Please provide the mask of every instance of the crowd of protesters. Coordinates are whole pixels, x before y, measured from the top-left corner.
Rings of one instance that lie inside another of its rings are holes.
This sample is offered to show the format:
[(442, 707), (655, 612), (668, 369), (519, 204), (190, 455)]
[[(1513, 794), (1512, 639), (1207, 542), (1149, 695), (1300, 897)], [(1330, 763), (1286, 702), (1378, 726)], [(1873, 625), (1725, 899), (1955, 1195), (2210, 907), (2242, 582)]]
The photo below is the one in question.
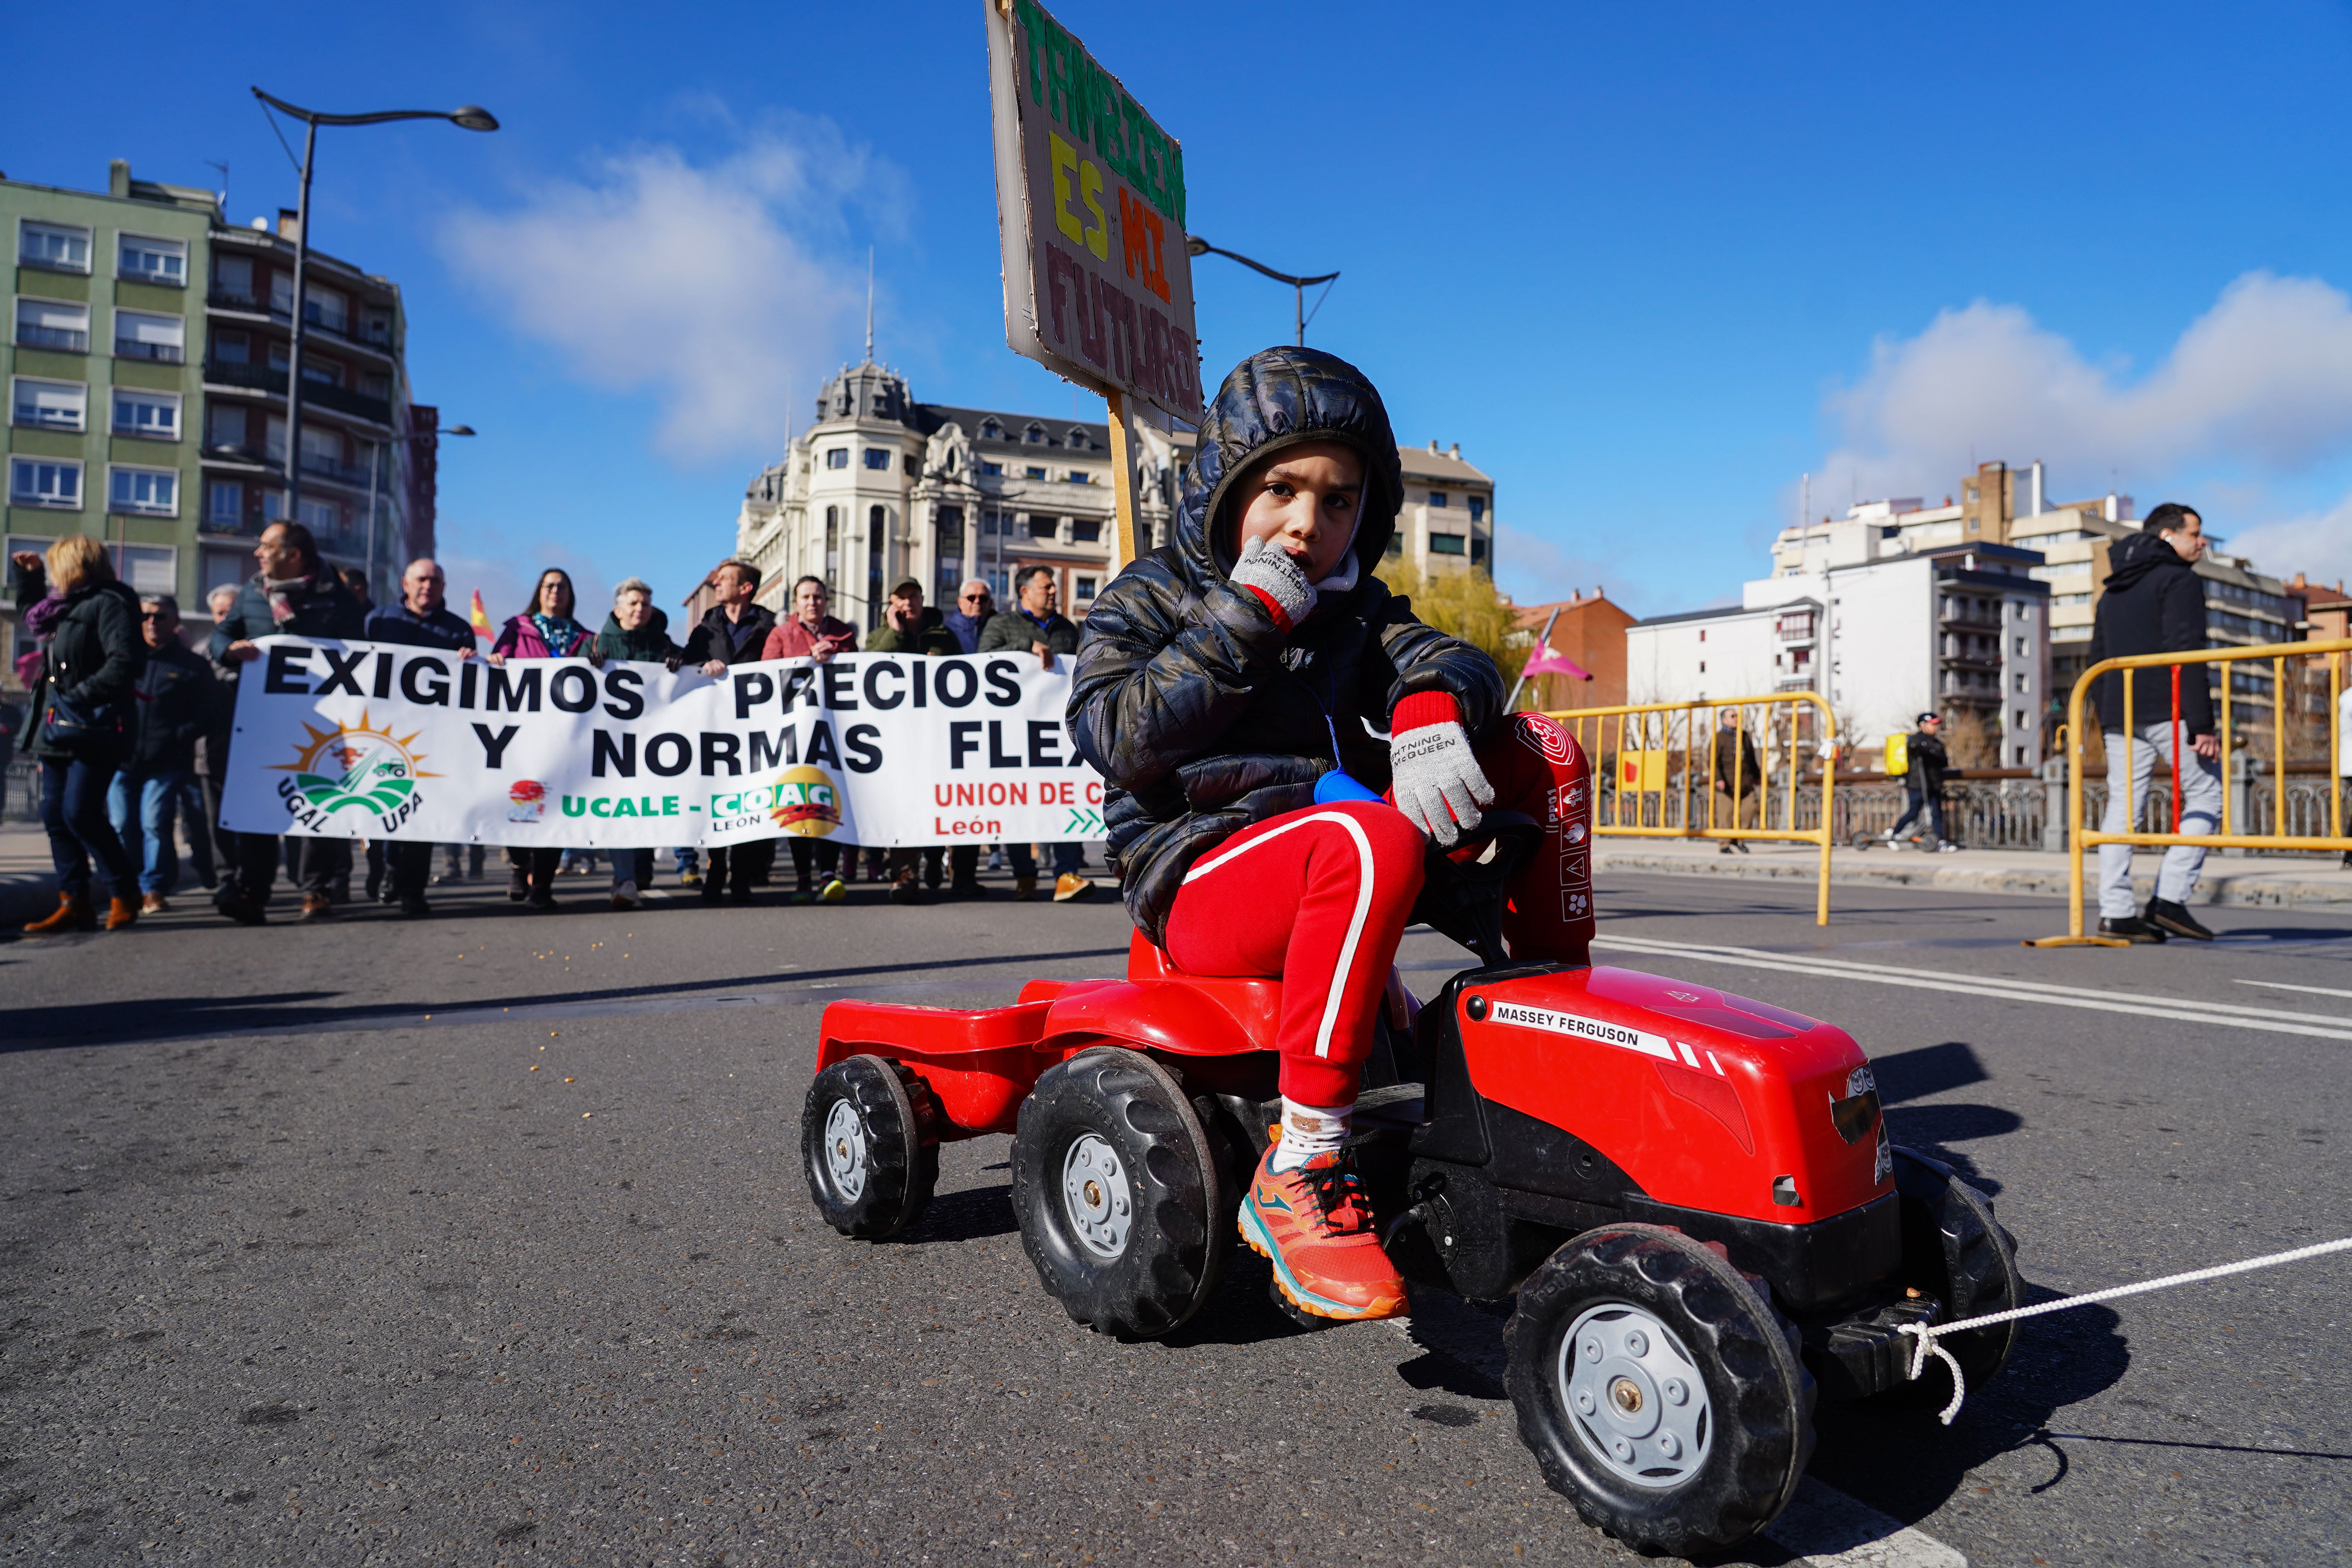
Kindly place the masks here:
[[(559, 568), (541, 573), (526, 610), (509, 618), (481, 653), (476, 626), (446, 607), (446, 575), (431, 558), (408, 564), (396, 603), (371, 607), (364, 575), (331, 567), (302, 524), (274, 522), (259, 536), (254, 576), (208, 594), (209, 638), (192, 651), (173, 595), (136, 593), (118, 580), (105, 545), (80, 536), (14, 555), (21, 623), (35, 640), (16, 671), (32, 697), (16, 742), (39, 766), (38, 802), (58, 884), (58, 908), (25, 928), (29, 935), (121, 929), (169, 909), (184, 878), (178, 842), (219, 914), (240, 924), (261, 925), (281, 870), (299, 896), (301, 919), (326, 920), (351, 899), (356, 867), (352, 839), (239, 832), (220, 825), (236, 687), (265, 636), (289, 635), (436, 648), (490, 662), (559, 658), (651, 663), (719, 676), (736, 663), (803, 657), (822, 664), (845, 650), (947, 656), (984, 652), (1026, 653), (1049, 670), (1077, 650), (1078, 628), (1058, 612), (1056, 574), (1043, 566), (1015, 574), (1015, 608), (1000, 613), (984, 580), (964, 581), (950, 614), (927, 605), (920, 582), (907, 577), (891, 588), (885, 615), (866, 635), (831, 615), (827, 584), (813, 575), (793, 583), (782, 618), (756, 602), (761, 574), (742, 561), (725, 562), (708, 581), (712, 605), (679, 644), (644, 580), (623, 580), (599, 632), (583, 623), (571, 577)], [(887, 849), (790, 836), (793, 903), (840, 903), (861, 871), (898, 903), (983, 897), (979, 845)], [(362, 896), (415, 918), (431, 913), (426, 889), (483, 877), (483, 845), (446, 844), (437, 879), (430, 842), (381, 839), (367, 842)], [(775, 879), (776, 839), (672, 852), (678, 883), (707, 903), (749, 903)], [(562, 868), (593, 870), (591, 850), (507, 848), (509, 900), (533, 910), (552, 910)], [(609, 847), (612, 909), (640, 908), (656, 881), (656, 850)], [(1017, 900), (1041, 897), (1035, 845), (987, 846), (990, 868), (1010, 868)], [(1088, 896), (1080, 844), (1050, 844), (1056, 901)]]

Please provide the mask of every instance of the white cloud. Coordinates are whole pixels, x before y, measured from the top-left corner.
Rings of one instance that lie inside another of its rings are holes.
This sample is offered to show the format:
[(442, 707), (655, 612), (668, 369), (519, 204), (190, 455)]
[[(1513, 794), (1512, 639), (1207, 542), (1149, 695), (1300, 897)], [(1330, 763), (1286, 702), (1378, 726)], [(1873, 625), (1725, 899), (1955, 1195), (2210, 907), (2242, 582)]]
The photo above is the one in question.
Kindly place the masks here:
[(2352, 449), (2352, 300), (2323, 281), (2255, 271), (2231, 282), (2212, 308), (2188, 327), (2158, 366), (2134, 381), (2121, 364), (2094, 364), (2070, 341), (2038, 325), (2020, 307), (1982, 302), (1942, 312), (1916, 338), (1878, 340), (1866, 375), (1824, 399), (1843, 441), (1813, 479), (1816, 498), (1937, 495), (1953, 488), (1974, 457), (2021, 465), (2041, 458), (2065, 499), (2105, 491), (2111, 472), (2122, 475), (2124, 489), (2150, 488), (2191, 463), (2221, 460), (2259, 474), (2291, 474)]
[(2226, 539), (2225, 549), (2255, 563), (2258, 569), (2292, 577), (2296, 571), (2305, 574), (2310, 581), (2333, 584), (2352, 580), (2352, 496), (2347, 496), (2326, 511), (2242, 528)]
[[(1495, 540), (1495, 569), (1498, 586), (1518, 604), (1544, 604), (1604, 587), (1612, 574), (1595, 558), (1570, 552), (1548, 537), (1497, 522)], [(1621, 605), (1628, 600), (1627, 569), (1619, 568), (1620, 589), (1615, 596)]]
[(731, 154), (699, 166), (672, 145), (645, 146), (605, 159), (584, 180), (549, 182), (508, 212), (463, 211), (447, 221), (442, 238), (452, 265), (500, 309), (516, 330), (553, 348), (589, 384), (616, 392), (651, 391), (663, 407), (657, 446), (678, 459), (772, 456), (785, 426), (788, 397), (794, 421), (856, 336), (863, 303), (863, 261), (845, 241), (853, 208), (889, 228), (905, 184), (896, 169), (825, 122), (790, 120), (743, 134)]

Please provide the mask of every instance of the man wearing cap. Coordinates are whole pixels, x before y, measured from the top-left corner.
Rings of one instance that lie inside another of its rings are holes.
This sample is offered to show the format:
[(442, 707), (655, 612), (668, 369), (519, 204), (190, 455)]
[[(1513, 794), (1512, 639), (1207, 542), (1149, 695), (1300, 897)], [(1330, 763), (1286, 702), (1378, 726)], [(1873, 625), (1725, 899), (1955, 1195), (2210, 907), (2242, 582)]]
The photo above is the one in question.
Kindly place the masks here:
[(1943, 718), (1933, 711), (1917, 714), (1915, 730), (1906, 745), (1907, 766), (1905, 776), (1909, 798), (1907, 810), (1887, 835), (1889, 845), (1900, 847), (1906, 829), (1926, 810), (1935, 848), (1940, 852), (1955, 852), (1958, 847), (1947, 837), (1942, 794), (1944, 777), (1948, 766), (1948, 755), (1939, 737)]

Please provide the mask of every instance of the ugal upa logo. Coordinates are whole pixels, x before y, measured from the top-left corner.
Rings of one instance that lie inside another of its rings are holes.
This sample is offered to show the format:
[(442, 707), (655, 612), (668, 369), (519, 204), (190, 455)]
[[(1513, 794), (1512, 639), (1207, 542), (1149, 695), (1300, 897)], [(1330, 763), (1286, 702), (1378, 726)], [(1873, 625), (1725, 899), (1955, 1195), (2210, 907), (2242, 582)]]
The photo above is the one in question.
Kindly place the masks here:
[(357, 808), (376, 816), (387, 832), (404, 821), (418, 807), (417, 780), (438, 775), (419, 769), (424, 755), (411, 750), (418, 733), (398, 738), (389, 731), (373, 729), (364, 711), (357, 726), (339, 723), (331, 731), (304, 722), (310, 739), (296, 745), (296, 762), (271, 766), (294, 776), (278, 782), (278, 792), (292, 817), (307, 826), (318, 826), (345, 809)]

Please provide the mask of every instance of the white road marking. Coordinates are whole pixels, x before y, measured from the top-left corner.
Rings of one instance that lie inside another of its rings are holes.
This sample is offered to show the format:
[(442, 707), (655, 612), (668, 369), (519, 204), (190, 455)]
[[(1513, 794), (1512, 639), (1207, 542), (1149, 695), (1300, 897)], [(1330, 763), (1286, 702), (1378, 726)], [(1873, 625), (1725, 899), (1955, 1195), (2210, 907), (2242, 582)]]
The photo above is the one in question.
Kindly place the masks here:
[(2352, 1027), (2339, 1017), (2176, 998), (2153, 998), (2144, 994), (2012, 979), (1874, 964), (1729, 946), (1674, 942), (1653, 939), (1611, 935), (1595, 937), (1593, 946), (1657, 956), (1687, 958), (1722, 964), (2126, 1015), (2348, 1041), (2352, 1041)]
[(1962, 1553), (1921, 1531), (1909, 1527), (1809, 1477), (1802, 1479), (1788, 1508), (1762, 1532), (1764, 1536), (1817, 1568), (1969, 1568), (1969, 1561)]
[(2240, 979), (2237, 984), (2297, 992), (2341, 997), (2352, 998), (2352, 990), (2293, 984), (2283, 983)]

